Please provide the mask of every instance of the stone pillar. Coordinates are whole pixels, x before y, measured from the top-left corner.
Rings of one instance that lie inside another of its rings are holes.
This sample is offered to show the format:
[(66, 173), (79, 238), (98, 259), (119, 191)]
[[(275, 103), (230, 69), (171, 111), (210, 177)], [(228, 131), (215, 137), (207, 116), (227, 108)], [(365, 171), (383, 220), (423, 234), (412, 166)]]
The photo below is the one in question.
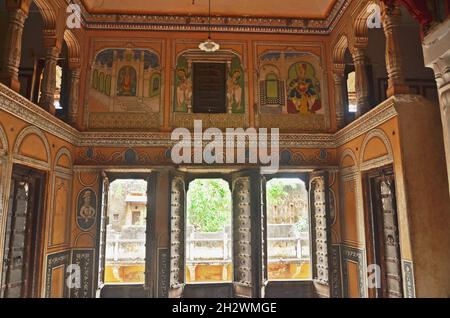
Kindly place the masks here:
[(441, 118), (443, 131), (449, 186), (450, 184), (450, 21), (448, 18), (445, 22), (435, 27), (430, 33), (426, 35), (423, 41), (423, 48), (425, 65), (433, 69), (435, 74), (438, 90), (440, 105)]
[(352, 53), (355, 69), (356, 84), (356, 88), (357, 110), (356, 117), (359, 117), (364, 114), (370, 110), (369, 97), (369, 82), (368, 78), (366, 61), (366, 57), (364, 49), (359, 47), (355, 47)]
[(70, 91), (69, 95), (68, 116), (68, 121), (73, 127), (77, 124), (79, 104), (79, 94), (80, 76), (80, 72), (81, 72), (80, 68), (75, 68), (71, 70), (70, 75)]
[[(20, 5), (25, 3), (22, 2), (12, 8), (8, 8), (8, 24), (6, 32), (5, 45), (3, 55), (1, 61), (2, 65), (0, 67), (0, 81), (15, 91), (20, 92), (19, 72), (22, 44), (22, 38), (25, 20), (28, 16), (28, 11), (29, 5)], [(8, 0), (7, 5), (8, 6)]]
[(400, 31), (399, 29), (401, 21), (401, 13), (400, 8), (396, 5), (389, 6), (385, 5), (383, 7), (382, 19), (384, 32), (386, 40), (386, 53), (385, 57), (388, 76), (388, 82), (387, 97), (390, 97), (396, 94), (409, 94), (409, 87), (406, 85), (404, 77), (404, 70), (402, 64), (401, 46), (399, 42), (400, 36)]
[(345, 125), (345, 121), (344, 98), (344, 68), (342, 64), (342, 67), (335, 66), (333, 71), (334, 89), (334, 93), (335, 97), (334, 99), (335, 103), (336, 115), (336, 122), (338, 130), (342, 129)]
[(46, 110), (52, 114), (55, 114), (54, 100), (54, 96), (56, 85), (56, 71), (57, 61), (60, 53), (60, 49), (55, 46), (47, 48), (46, 47), (45, 65), (41, 87), (41, 95), (38, 103), (42, 108)]

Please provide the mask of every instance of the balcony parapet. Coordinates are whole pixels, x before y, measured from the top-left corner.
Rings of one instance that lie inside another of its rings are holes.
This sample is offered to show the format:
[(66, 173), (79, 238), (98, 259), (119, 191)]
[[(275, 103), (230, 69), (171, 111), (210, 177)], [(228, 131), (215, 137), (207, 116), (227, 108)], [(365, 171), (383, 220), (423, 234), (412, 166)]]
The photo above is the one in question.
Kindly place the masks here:
[[(4, 85), (0, 83), (0, 109), (24, 121), (79, 147), (170, 147), (175, 143), (171, 139), (171, 134), (166, 132), (81, 132), (52, 115)], [(398, 115), (395, 105), (402, 103), (420, 104), (427, 101), (419, 95), (405, 94), (392, 96), (336, 133), (280, 133), (280, 148), (291, 148), (330, 149), (337, 148)]]

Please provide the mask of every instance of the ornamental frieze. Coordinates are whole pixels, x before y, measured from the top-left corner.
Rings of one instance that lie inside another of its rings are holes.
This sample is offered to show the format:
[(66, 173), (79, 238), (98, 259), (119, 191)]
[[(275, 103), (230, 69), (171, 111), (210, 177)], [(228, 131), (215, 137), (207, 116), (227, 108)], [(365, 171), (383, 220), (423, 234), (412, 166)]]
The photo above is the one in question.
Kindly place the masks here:
[[(343, 13), (349, 5), (350, 0), (337, 0), (326, 18), (320, 19), (312, 19), (252, 17), (216, 16), (211, 18), (211, 30), (214, 32), (234, 32), (257, 33), (312, 34), (328, 34), (333, 30)], [(208, 21), (202, 16), (164, 15), (136, 14), (91, 14), (85, 9), (80, 0), (75, 0), (75, 3), (80, 5), (82, 12), (83, 24), (85, 28), (90, 29), (138, 30), (161, 31), (208, 31)]]

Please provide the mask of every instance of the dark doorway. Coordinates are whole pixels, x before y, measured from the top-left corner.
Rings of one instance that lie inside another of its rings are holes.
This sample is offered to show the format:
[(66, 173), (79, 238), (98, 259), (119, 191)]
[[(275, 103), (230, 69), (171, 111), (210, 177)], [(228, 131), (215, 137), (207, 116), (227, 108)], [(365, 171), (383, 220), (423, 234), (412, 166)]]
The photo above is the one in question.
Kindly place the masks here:
[(41, 172), (25, 167), (17, 165), (13, 167), (6, 228), (5, 245), (3, 264), (3, 271), (1, 283), (1, 297), (6, 298), (29, 298), (38, 296), (38, 278), (41, 255), (41, 224), (43, 212), (43, 206), (45, 195), (45, 174)]
[[(368, 264), (376, 265), (372, 267), (373, 282), (379, 282), (374, 288), (370, 288), (370, 293), (372, 297), (385, 298), (399, 298), (403, 297), (402, 286), (401, 259), (400, 252), (398, 223), (394, 174), (391, 166), (389, 166), (371, 171), (367, 173), (367, 190), (368, 202), (370, 206), (367, 222), (369, 228), (367, 241), (369, 242)], [(380, 270), (380, 273), (375, 273), (376, 270)]]

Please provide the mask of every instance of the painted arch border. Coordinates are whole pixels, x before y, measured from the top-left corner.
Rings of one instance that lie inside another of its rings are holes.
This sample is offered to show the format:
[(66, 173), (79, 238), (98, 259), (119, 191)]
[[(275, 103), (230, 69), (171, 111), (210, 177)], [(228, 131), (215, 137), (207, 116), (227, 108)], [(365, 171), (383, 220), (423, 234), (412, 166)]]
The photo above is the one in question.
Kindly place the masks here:
[[(355, 173), (359, 170), (357, 157), (356, 156), (352, 149), (348, 148), (346, 148), (342, 153), (340, 156), (339, 162), (339, 166), (341, 171), (341, 176), (345, 176), (350, 175)], [(353, 165), (352, 166), (344, 167), (343, 166), (344, 159), (346, 158), (348, 157), (353, 161)]]
[[(364, 171), (383, 166), (393, 163), (393, 152), (391, 143), (388, 137), (384, 131), (380, 128), (376, 128), (368, 133), (365, 137), (362, 144), (361, 149), (361, 154), (359, 162), (360, 170)], [(387, 154), (368, 160), (364, 160), (364, 157), (368, 143), (374, 139), (374, 138), (378, 138), (384, 145), (387, 151)]]
[(0, 156), (6, 156), (8, 152), (9, 148), (9, 145), (7, 137), (6, 132), (3, 127), (1, 123), (0, 124), (0, 140), (1, 144), (0, 151)]
[[(24, 164), (28, 166), (31, 166), (48, 171), (50, 170), (52, 161), (50, 147), (47, 139), (43, 131), (34, 126), (27, 126), (19, 133), (14, 144), (12, 155), (13, 157), (13, 162), (18, 163)], [(37, 159), (22, 155), (19, 152), (24, 140), (28, 135), (35, 135), (40, 138), (44, 145), (47, 157), (47, 161)]]

